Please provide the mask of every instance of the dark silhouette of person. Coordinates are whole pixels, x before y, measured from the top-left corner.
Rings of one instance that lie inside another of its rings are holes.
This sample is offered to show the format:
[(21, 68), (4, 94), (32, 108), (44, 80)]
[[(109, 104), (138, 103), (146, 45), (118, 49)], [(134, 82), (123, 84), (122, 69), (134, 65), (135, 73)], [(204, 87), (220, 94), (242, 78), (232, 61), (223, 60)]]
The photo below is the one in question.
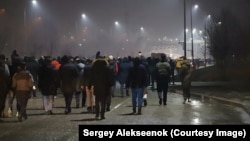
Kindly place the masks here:
[(67, 114), (71, 113), (71, 104), (73, 96), (76, 91), (76, 86), (78, 74), (79, 73), (78, 70), (77, 66), (70, 61), (70, 57), (65, 55), (64, 57), (63, 55), (61, 62), (62, 60), (62, 65), (59, 70), (59, 76), (61, 84), (61, 89), (65, 99), (65, 103), (66, 105), (65, 110), (65, 114)]
[(191, 80), (191, 65), (190, 61), (186, 59), (186, 56), (185, 58), (184, 56), (183, 61), (181, 65), (180, 72), (180, 78), (182, 85), (183, 93), (183, 97), (184, 99), (183, 104), (185, 104), (188, 99), (188, 102), (191, 102), (190, 98), (190, 94)]
[(169, 84), (170, 76), (170, 65), (167, 61), (166, 59), (166, 55), (164, 54), (161, 55), (161, 60), (156, 65), (156, 75), (157, 89), (159, 100), (159, 104), (161, 105), (163, 101), (164, 106), (165, 105), (167, 105), (167, 96)]
[(105, 119), (105, 112), (107, 103), (107, 98), (109, 98), (111, 88), (114, 80), (113, 75), (111, 71), (108, 66), (108, 62), (105, 58), (98, 55), (96, 59), (94, 60), (92, 64), (91, 75), (90, 81), (91, 81), (90, 85), (91, 84), (90, 88), (92, 85), (94, 89), (95, 101), (95, 110), (96, 116), (94, 117), (98, 120), (101, 112), (101, 119)]

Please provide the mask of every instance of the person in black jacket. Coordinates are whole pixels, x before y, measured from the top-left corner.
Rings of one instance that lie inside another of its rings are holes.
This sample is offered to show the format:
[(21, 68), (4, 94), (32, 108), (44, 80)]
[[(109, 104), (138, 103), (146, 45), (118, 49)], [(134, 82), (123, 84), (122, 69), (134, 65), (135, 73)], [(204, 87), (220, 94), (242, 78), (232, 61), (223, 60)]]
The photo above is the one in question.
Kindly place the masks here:
[(27, 66), (27, 70), (29, 70), (32, 75), (34, 80), (34, 84), (32, 92), (32, 96), (34, 97), (38, 97), (36, 95), (36, 88), (38, 85), (38, 77), (41, 65), (37, 62), (34, 56), (30, 57), (26, 57), (28, 56), (24, 57), (24, 61), (25, 61)]
[(92, 65), (91, 74), (91, 80), (90, 78), (91, 83), (89, 84), (94, 87), (95, 103), (95, 107), (96, 119), (100, 118), (99, 117), (100, 112), (101, 110), (101, 119), (105, 119), (105, 111), (107, 103), (107, 98), (109, 98), (111, 88), (113, 84), (114, 78), (112, 73), (108, 66), (109, 64), (105, 57), (97, 56), (97, 58), (93, 61)]
[(59, 81), (58, 72), (56, 68), (51, 64), (51, 60), (47, 58), (47, 59), (43, 60), (45, 61), (41, 64), (41, 73), (39, 73), (38, 80), (38, 87), (41, 92), (43, 100), (43, 104), (45, 112), (49, 115), (53, 114), (52, 110), (53, 110), (54, 97), (57, 95), (57, 89), (59, 85)]
[[(86, 100), (85, 98), (86, 102), (87, 110), (89, 113), (95, 113), (95, 97), (93, 93), (93, 88), (90, 83), (91, 75), (92, 61), (91, 59), (87, 59), (86, 62), (83, 73), (82, 84), (82, 90), (86, 92)], [(83, 99), (82, 100), (83, 102)]]
[(139, 57), (135, 57), (133, 61), (133, 66), (129, 71), (128, 80), (127, 78), (126, 86), (129, 88), (131, 88), (132, 97), (132, 101), (133, 113), (134, 115), (136, 112), (136, 108), (138, 104), (138, 114), (141, 114), (143, 99), (144, 89), (147, 85), (147, 74), (145, 69), (141, 63), (141, 61)]
[(11, 78), (7, 64), (5, 62), (5, 55), (1, 54), (0, 55), (0, 117), (4, 117), (5, 115), (4, 116), (5, 103), (6, 97), (8, 93), (8, 92), (10, 89), (11, 82)]
[(62, 64), (60, 68), (59, 69), (60, 84), (63, 95), (64, 95), (66, 107), (65, 108), (65, 114), (67, 114), (71, 113), (71, 106), (73, 95), (76, 91), (76, 86), (78, 74), (79, 72), (77, 66), (70, 61), (70, 56), (64, 55), (62, 58)]

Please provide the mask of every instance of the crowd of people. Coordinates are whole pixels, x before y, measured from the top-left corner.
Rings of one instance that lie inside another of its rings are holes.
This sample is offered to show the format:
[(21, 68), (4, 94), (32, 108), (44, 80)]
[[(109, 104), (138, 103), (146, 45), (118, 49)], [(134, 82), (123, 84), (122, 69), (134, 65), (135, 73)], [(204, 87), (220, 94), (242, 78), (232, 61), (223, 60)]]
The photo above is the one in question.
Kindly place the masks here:
[[(190, 102), (190, 82), (191, 70), (190, 63), (186, 58), (182, 58), (182, 62), (179, 67), (177, 62), (163, 54), (159, 58), (139, 56), (132, 57), (116, 58), (112, 56), (104, 56), (98, 51), (94, 59), (88, 58), (88, 59), (78, 56), (71, 56), (65, 55), (61, 57), (54, 58), (50, 56), (42, 56), (38, 59), (34, 57), (21, 57), (15, 49), (11, 55), (10, 61), (4, 54), (0, 54), (0, 117), (6, 117), (5, 108), (8, 108), (7, 116), (13, 116), (13, 102), (15, 98), (17, 102), (16, 107), (17, 111), (16, 115), (19, 121), (26, 120), (28, 117), (26, 113), (26, 109), (29, 98), (37, 96), (37, 90), (42, 94), (43, 109), (47, 115), (53, 115), (54, 102), (59, 90), (62, 92), (65, 100), (65, 114), (70, 114), (72, 106), (72, 99), (76, 98), (76, 108), (86, 107), (88, 112), (94, 114), (96, 119), (105, 119), (105, 112), (110, 111), (112, 99), (115, 95), (116, 83), (120, 84), (119, 88), (120, 96), (122, 97), (131, 95), (132, 105), (132, 114), (142, 114), (142, 107), (147, 105), (147, 100), (148, 88), (150, 85), (152, 90), (155, 90), (155, 85), (159, 99), (159, 105), (167, 105), (167, 99), (168, 87), (170, 84), (175, 85), (175, 70), (182, 80), (184, 102)], [(8, 106), (5, 105), (7, 100)]]

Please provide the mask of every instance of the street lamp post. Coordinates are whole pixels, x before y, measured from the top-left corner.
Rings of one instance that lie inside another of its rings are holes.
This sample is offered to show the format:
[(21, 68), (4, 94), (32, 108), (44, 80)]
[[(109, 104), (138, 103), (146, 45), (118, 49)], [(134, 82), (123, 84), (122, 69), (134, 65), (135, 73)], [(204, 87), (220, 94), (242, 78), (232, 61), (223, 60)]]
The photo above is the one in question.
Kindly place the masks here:
[[(191, 51), (192, 63), (194, 63), (194, 53), (193, 40), (193, 19), (192, 14), (193, 16), (193, 10), (192, 5), (190, 10), (191, 22)], [(194, 8), (198, 8), (198, 4), (197, 6), (196, 4)], [(191, 6), (192, 4), (192, 0), (191, 1)]]
[(207, 20), (209, 20), (211, 16), (212, 15), (208, 15), (208, 16), (205, 22), (205, 38), (204, 36), (205, 40), (204, 38), (205, 42), (204, 45), (205, 49), (204, 54), (205, 68), (207, 64), (207, 63), (206, 59), (207, 61), (207, 56), (206, 58), (207, 54), (207, 37), (208, 39), (207, 34)]
[[(26, 4), (25, 2), (23, 15), (23, 20), (24, 24), (23, 22), (24, 26), (24, 43), (25, 41), (24, 46), (24, 53), (26, 53), (27, 55), (28, 47), (27, 43), (28, 45), (27, 41), (28, 43), (27, 38), (27, 11)], [(32, 5), (36, 5), (37, 3), (37, 1), (36, 0), (32, 0)]]
[(193, 28), (192, 15), (192, 6), (191, 9), (191, 52), (192, 64), (194, 61), (194, 55), (193, 42)]
[(27, 53), (27, 31), (26, 18), (27, 14), (26, 13), (26, 5), (24, 8), (24, 14), (23, 12), (24, 16), (24, 24), (23, 22), (24, 26), (24, 43), (25, 41), (24, 46), (24, 53)]
[(116, 55), (118, 58), (120, 50), (114, 46), (116, 46), (115, 35), (116, 37), (115, 33), (115, 29), (118, 30), (116, 29), (120, 26), (120, 22), (116, 20), (117, 21), (113, 21), (115, 22), (111, 25), (110, 30), (110, 44), (111, 46), (110, 47), (114, 50), (115, 50), (117, 55)]
[[(80, 28), (82, 25), (82, 23), (77, 20), (75, 22), (75, 39), (76, 47), (79, 46), (83, 45), (81, 44), (81, 40), (80, 41), (81, 37), (81, 31), (80, 33), (81, 29), (80, 31), (81, 28)], [(84, 12), (81, 16), (81, 22), (83, 20), (84, 25), (86, 25), (86, 28), (85, 26), (83, 32), (87, 32), (84, 30), (87, 29), (87, 22), (88, 18)], [(83, 40), (84, 40), (86, 39), (81, 39)]]
[(186, 57), (186, 0), (184, 0), (184, 40), (183, 47), (184, 53), (184, 57)]

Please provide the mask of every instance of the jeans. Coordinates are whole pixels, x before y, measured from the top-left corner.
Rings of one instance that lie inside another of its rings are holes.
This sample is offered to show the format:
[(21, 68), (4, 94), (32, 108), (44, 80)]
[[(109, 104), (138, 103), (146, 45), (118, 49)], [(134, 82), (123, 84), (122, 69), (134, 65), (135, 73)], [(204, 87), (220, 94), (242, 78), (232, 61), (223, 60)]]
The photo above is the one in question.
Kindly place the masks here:
[(131, 88), (132, 96), (132, 104), (133, 108), (137, 108), (136, 107), (138, 103), (138, 107), (142, 107), (143, 100), (143, 96), (144, 88)]

